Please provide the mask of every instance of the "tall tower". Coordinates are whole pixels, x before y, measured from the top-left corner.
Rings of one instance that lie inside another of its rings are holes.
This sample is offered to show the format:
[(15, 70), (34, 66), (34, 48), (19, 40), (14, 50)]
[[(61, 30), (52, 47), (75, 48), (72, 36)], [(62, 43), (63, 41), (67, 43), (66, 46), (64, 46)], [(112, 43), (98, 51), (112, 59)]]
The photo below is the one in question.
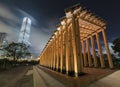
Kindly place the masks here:
[(7, 34), (8, 33), (0, 32), (0, 46), (3, 45), (5, 45)]
[(23, 43), (27, 45), (30, 45), (29, 39), (30, 35), (30, 32), (31, 22), (30, 18), (26, 17), (24, 17), (22, 25), (20, 32), (18, 41), (19, 43)]

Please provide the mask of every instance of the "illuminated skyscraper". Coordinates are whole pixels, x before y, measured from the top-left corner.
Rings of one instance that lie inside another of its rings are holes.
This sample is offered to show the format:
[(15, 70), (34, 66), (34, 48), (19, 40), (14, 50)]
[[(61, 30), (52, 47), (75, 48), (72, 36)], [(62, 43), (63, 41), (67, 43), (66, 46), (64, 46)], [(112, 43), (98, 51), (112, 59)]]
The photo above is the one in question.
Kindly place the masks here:
[[(7, 33), (1, 32), (0, 33), (0, 56), (4, 55), (5, 53), (6, 52), (2, 49), (7, 45)], [(0, 57), (0, 59), (2, 58), (4, 57)]]
[(23, 21), (22, 26), (20, 32), (18, 41), (19, 43), (23, 43), (29, 45), (30, 45), (29, 39), (30, 35), (30, 32), (31, 22), (30, 18), (26, 17), (23, 19)]
[(6, 41), (7, 33), (1, 32), (0, 33), (0, 46), (3, 45), (5, 45), (5, 43), (7, 40)]

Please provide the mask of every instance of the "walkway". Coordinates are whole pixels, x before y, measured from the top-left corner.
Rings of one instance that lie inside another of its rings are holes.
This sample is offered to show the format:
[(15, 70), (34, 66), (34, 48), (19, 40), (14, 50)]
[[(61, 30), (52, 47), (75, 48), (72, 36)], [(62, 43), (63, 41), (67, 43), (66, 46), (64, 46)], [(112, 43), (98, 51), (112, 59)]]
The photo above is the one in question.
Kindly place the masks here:
[(117, 71), (113, 73), (110, 75), (108, 75), (108, 76), (101, 79), (90, 85), (89, 87), (120, 87), (120, 70), (118, 71)]
[(38, 67), (37, 66), (33, 66), (34, 76), (34, 87), (66, 87), (64, 85), (52, 77), (48, 74), (46, 73)]
[[(72, 77), (68, 76), (65, 74), (63, 74), (59, 72), (54, 71), (44, 67), (40, 66), (35, 66), (33, 67), (34, 71), (34, 87), (41, 87), (39, 86), (44, 87), (88, 87), (86, 86), (91, 87), (97, 87), (96, 84), (95, 80), (96, 81), (99, 83), (99, 80), (104, 77), (109, 77), (109, 74), (111, 77), (112, 73), (111, 75), (112, 72), (114, 74), (114, 76), (109, 78), (111, 78), (111, 82), (114, 77), (114, 81), (119, 83), (117, 80), (118, 79), (119, 79), (119, 76), (117, 74), (119, 74), (120, 74), (120, 72), (119, 72), (115, 70), (106, 69), (90, 68), (84, 68), (85, 75), (84, 75), (77, 77)], [(104, 87), (104, 86), (97, 86), (100, 87)], [(117, 75), (118, 77), (117, 79), (116, 79)], [(113, 86), (115, 87), (116, 87), (118, 86)], [(106, 84), (105, 87), (108, 87), (106, 86)], [(108, 86), (111, 87), (112, 87), (112, 86)], [(118, 73), (116, 74), (114, 73)], [(101, 82), (100, 84), (102, 84)]]

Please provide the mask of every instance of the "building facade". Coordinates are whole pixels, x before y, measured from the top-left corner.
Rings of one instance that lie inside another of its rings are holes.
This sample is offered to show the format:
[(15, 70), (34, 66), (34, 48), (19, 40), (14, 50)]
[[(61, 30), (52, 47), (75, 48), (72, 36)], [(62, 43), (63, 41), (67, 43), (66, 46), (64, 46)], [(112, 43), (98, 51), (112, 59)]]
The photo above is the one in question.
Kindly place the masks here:
[(7, 33), (0, 32), (0, 47), (2, 44), (3, 46), (6, 41)]
[(7, 46), (7, 33), (1, 32), (0, 33), (0, 59), (4, 57), (1, 57), (5, 54), (5, 50), (4, 52), (3, 48), (6, 44)]
[(23, 21), (22, 26), (20, 32), (18, 40), (19, 43), (23, 43), (29, 45), (30, 45), (29, 39), (30, 35), (30, 32), (31, 22), (30, 18), (26, 17), (23, 19)]

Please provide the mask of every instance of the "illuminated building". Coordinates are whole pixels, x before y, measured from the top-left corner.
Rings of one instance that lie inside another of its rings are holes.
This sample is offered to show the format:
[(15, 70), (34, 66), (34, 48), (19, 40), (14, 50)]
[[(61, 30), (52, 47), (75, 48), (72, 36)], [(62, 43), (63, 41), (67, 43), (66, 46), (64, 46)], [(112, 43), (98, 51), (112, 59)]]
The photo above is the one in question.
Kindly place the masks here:
[(30, 32), (31, 22), (30, 18), (26, 17), (23, 19), (23, 21), (22, 26), (20, 32), (18, 41), (19, 43), (23, 43), (29, 45), (30, 45), (29, 39), (30, 35)]

